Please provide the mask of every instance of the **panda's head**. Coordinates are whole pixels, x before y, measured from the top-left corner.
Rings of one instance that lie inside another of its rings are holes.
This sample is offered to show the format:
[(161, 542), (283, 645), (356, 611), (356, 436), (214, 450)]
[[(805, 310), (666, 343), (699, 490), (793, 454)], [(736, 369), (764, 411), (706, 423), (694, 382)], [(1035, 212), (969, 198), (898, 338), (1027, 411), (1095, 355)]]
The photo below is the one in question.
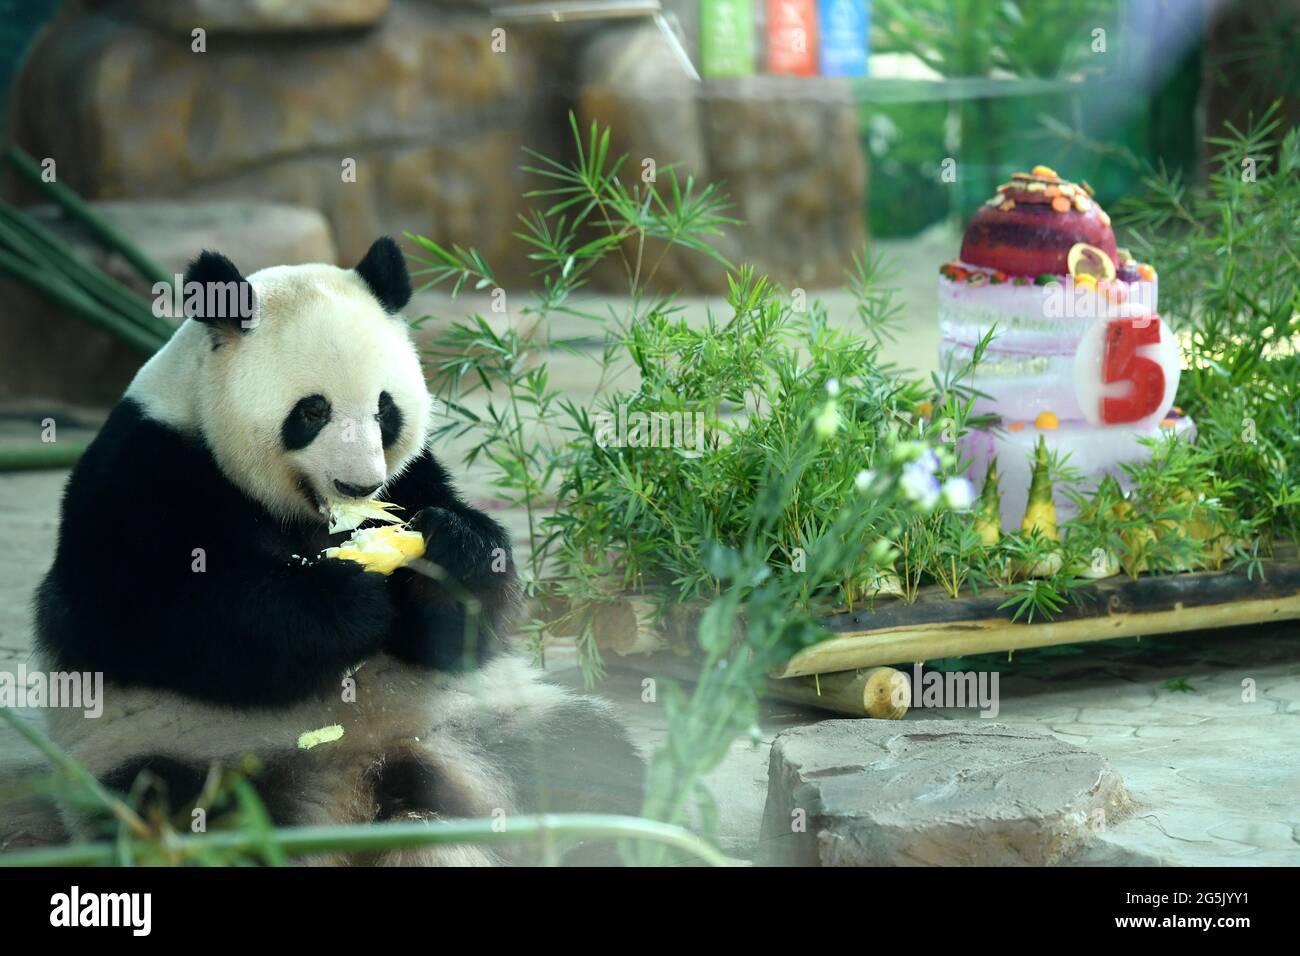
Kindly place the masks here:
[(184, 289), (191, 357), (196, 360), (195, 422), (226, 476), (278, 516), (321, 519), (325, 500), (373, 498), (425, 446), (431, 403), (416, 351), (401, 313), (412, 292), (402, 252), (390, 238), (380, 238), (353, 270), (322, 264), (267, 268), (245, 278), (227, 257), (206, 250), (189, 266)]

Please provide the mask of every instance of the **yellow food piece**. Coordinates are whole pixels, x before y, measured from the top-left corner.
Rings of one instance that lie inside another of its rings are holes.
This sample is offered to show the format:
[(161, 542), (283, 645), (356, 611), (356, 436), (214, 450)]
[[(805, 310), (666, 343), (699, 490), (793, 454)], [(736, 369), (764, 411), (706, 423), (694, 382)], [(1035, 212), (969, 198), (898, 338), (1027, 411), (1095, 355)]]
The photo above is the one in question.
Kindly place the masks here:
[[(1135, 578), (1142, 572), (1147, 570), (1145, 551), (1148, 544), (1155, 539), (1155, 531), (1149, 527), (1125, 529), (1120, 535), (1126, 549), (1120, 557), (1121, 566), (1126, 573)], [(1120, 520), (1128, 520), (1133, 512), (1132, 505), (1126, 500), (1120, 500), (1112, 507), (1112, 514)]]
[(978, 509), (973, 526), (984, 546), (991, 547), (997, 544), (1001, 535), (1000, 506), (1000, 481), (997, 469), (997, 460), (995, 456), (991, 461), (985, 477), (979, 501)]
[(1052, 494), (1052, 485), (1049, 474), (1049, 464), (1045, 441), (1041, 436), (1035, 450), (1034, 463), (1026, 511), (1022, 521), (1021, 529), (1024, 534), (1031, 534), (1036, 530), (1045, 537), (1054, 540), (1060, 540), (1057, 525), (1057, 514)]
[(1035, 418), (1035, 426), (1041, 430), (1056, 430), (1059, 426), (1059, 420), (1057, 415), (1050, 411), (1043, 411)]
[(1064, 561), (1061, 551), (1052, 551), (1031, 565), (1021, 562), (1016, 562), (1015, 569), (1022, 578), (1044, 578), (1049, 577), (1059, 571), (1063, 565)]
[(1119, 557), (1113, 552), (1109, 550), (1105, 550), (1099, 555), (1094, 554), (1092, 558), (1074, 566), (1072, 570), (1077, 576), (1088, 579), (1097, 580), (1111, 577), (1119, 573), (1121, 566)]
[(423, 536), (418, 532), (392, 525), (355, 531), (349, 539), (338, 547), (326, 549), (325, 556), (360, 563), (369, 571), (387, 575), (410, 561), (422, 556), (425, 548)]
[(331, 534), (346, 531), (352, 531), (367, 520), (372, 520), (389, 523), (397, 523), (401, 520), (388, 512), (401, 507), (395, 504), (374, 500), (352, 501), (332, 501), (327, 501), (329, 518), (329, 530)]
[(1108, 254), (1101, 249), (1086, 243), (1075, 243), (1068, 252), (1067, 265), (1069, 273), (1077, 279), (1083, 275), (1093, 276), (1093, 283), (1099, 279), (1113, 280), (1117, 277), (1114, 263)]
[(979, 536), (982, 544), (986, 547), (993, 547), (999, 542), (1001, 530), (999, 520), (980, 514), (976, 518), (973, 524), (974, 529)]
[(305, 732), (298, 737), (297, 745), (299, 749), (309, 750), (322, 744), (337, 741), (344, 735), (344, 728), (337, 723), (314, 731)]
[(1031, 502), (1028, 506), (1022, 522), (1021, 531), (1027, 534), (1031, 534), (1036, 530), (1045, 537), (1051, 539), (1059, 539), (1056, 510), (1054, 504), (1050, 503), (1044, 504)]

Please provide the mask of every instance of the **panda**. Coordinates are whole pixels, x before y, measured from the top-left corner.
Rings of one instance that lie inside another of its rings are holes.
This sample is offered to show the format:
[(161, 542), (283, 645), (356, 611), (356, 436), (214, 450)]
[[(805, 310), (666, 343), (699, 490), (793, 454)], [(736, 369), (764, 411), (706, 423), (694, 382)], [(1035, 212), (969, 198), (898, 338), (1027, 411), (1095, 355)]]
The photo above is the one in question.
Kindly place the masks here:
[[(260, 768), (255, 784), (277, 825), (316, 825), (474, 817), (542, 811), (638, 812), (644, 765), (607, 704), (548, 683), (505, 645), (520, 593), (507, 534), (495, 520), (464, 502), (428, 445), (432, 403), (402, 310), (412, 294), (408, 273), (397, 243), (384, 236), (352, 270), (324, 264), (271, 267), (244, 277), (227, 257), (205, 250), (185, 272), (186, 321), (138, 373), (71, 475), (64, 493), (56, 556), (36, 595), (37, 649), (48, 670), (103, 673), (105, 713), (95, 720), (69, 709), (49, 712), (51, 737), (107, 785), (122, 792), (145, 779), (163, 788), (173, 809), (193, 804), (214, 761), (228, 767), (252, 754)], [(345, 535), (330, 535), (326, 501), (375, 499), (395, 503), (425, 539), (425, 558), (442, 576), (400, 568), (387, 577), (321, 553)], [(484, 864), (528, 861), (499, 844), (389, 853), (337, 863)], [(344, 736), (304, 750), (299, 735), (338, 724)], [(85, 835), (86, 821), (68, 817), (69, 830)]]

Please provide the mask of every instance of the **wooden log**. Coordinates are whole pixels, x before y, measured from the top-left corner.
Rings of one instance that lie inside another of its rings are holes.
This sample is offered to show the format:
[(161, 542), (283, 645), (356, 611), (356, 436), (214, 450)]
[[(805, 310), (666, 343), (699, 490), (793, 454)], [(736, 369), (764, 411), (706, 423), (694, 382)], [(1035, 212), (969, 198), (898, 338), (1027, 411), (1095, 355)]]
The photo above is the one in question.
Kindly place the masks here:
[[(765, 698), (794, 703), (852, 717), (870, 717), (880, 719), (899, 719), (905, 715), (911, 704), (911, 683), (907, 676), (891, 667), (873, 667), (859, 670), (780, 680), (768, 679), (763, 694)], [(694, 682), (699, 676), (700, 661), (695, 657), (664, 653), (630, 656), (609, 663), (611, 667), (652, 676)]]
[(879, 719), (902, 719), (911, 705), (911, 683), (905, 674), (891, 667), (873, 667), (864, 669), (785, 679), (768, 679), (765, 696), (856, 717), (869, 717)]
[(621, 656), (650, 653), (662, 647), (664, 642), (654, 625), (654, 609), (648, 602), (636, 599), (622, 599), (604, 605), (596, 609), (592, 617), (592, 628), (597, 644), (603, 649), (608, 649)]
[(654, 624), (654, 607), (647, 601), (632, 597), (616, 597), (570, 604), (559, 598), (544, 602), (541, 608), (549, 632), (555, 637), (577, 637), (589, 624), (597, 645), (603, 650), (609, 650), (621, 656), (650, 653), (661, 648), (666, 641)]

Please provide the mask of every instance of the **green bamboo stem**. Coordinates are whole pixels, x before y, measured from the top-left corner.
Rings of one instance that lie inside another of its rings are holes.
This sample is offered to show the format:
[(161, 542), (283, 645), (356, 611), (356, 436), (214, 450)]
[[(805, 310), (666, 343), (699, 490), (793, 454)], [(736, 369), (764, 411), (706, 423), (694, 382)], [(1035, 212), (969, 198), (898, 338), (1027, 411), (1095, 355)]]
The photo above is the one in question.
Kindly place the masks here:
[(33, 269), (17, 257), (0, 249), (0, 270), (8, 273), (15, 279), (27, 285), (39, 294), (72, 311), (88, 322), (118, 337), (146, 356), (152, 356), (166, 341), (162, 336), (143, 329), (90, 299), (82, 292)]
[(172, 283), (173, 279), (118, 230), (108, 222), (74, 191), (61, 183), (44, 181), (40, 165), (29, 154), (12, 144), (6, 151), (5, 157), (14, 169), (66, 210), (68, 214), (80, 221), (105, 244), (123, 255), (151, 285), (157, 282)]
[(61, 469), (71, 467), (82, 455), (87, 447), (83, 443), (42, 443), (18, 445), (8, 445), (0, 444), (0, 473), (19, 471)]
[[(70, 250), (63, 259), (56, 255), (44, 255), (6, 214), (7, 210), (0, 203), (0, 251), (6, 251), (15, 256), (27, 254), (31, 261), (30, 269), (46, 274), (52, 283), (57, 281), (84, 297), (96, 306), (152, 335), (168, 337), (172, 329), (165, 329), (139, 297), (125, 298), (107, 290), (97, 288), (93, 278), (88, 281), (78, 270), (79, 262)], [(91, 276), (96, 275), (92, 270), (86, 269)]]
[(32, 217), (0, 202), (0, 235), (10, 235), (9, 243), (12, 251), (27, 251), (33, 244), (44, 254), (42, 261), (64, 275), (94, 298), (150, 331), (169, 336), (174, 328), (154, 314), (147, 300), (110, 277), (83, 262), (68, 245)]
[[(230, 831), (173, 837), (160, 846), (174, 862), (183, 863), (209, 852), (252, 853), (265, 849), (268, 840), (288, 856), (333, 853), (346, 855), (459, 844), (489, 845), (583, 839), (618, 839), (643, 840), (680, 850), (707, 865), (722, 866), (731, 863), (725, 856), (683, 827), (637, 817), (599, 814), (540, 814), (509, 817), (503, 821), (495, 818), (439, 821), (277, 828), (267, 834)], [(118, 858), (118, 847), (108, 842), (39, 848), (0, 855), (0, 867), (112, 865)]]
[(51, 765), (79, 786), (99, 804), (100, 808), (138, 837), (145, 837), (148, 833), (148, 829), (136, 813), (124, 802), (105, 788), (89, 770), (63, 751), (29, 722), (18, 718), (9, 708), (0, 708), (0, 718), (50, 761)]
[[(36, 251), (27, 243), (16, 243), (10, 240), (8, 244), (10, 252), (16, 257), (21, 258), (30, 268), (40, 268), (43, 263)], [(4, 202), (0, 201), (0, 217), (3, 217), (7, 206)], [(6, 248), (6, 244), (0, 242), (0, 249)]]

